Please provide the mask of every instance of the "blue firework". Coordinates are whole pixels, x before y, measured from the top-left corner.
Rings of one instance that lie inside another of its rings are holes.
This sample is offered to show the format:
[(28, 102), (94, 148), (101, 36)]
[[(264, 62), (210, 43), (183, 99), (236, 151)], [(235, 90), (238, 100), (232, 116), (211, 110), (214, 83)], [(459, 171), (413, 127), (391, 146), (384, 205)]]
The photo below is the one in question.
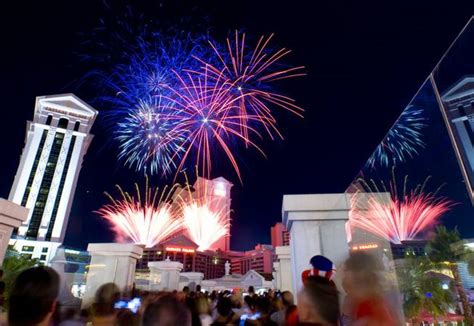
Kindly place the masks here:
[(179, 111), (168, 105), (162, 105), (162, 101), (167, 102), (161, 97), (151, 97), (147, 101), (141, 100), (137, 108), (129, 111), (127, 116), (122, 121), (118, 123), (115, 132), (115, 138), (119, 144), (119, 159), (123, 159), (126, 165), (139, 171), (143, 171), (150, 174), (159, 174), (164, 175), (171, 174), (176, 168), (176, 161), (180, 160), (181, 156), (184, 151), (183, 145), (186, 140), (186, 131), (176, 128), (178, 121), (177, 117)]
[(101, 85), (105, 90), (105, 95), (98, 100), (108, 109), (105, 113), (105, 120), (111, 129), (119, 149), (119, 157), (128, 167), (150, 174), (160, 174), (164, 176), (173, 172), (176, 167), (174, 163), (181, 159), (182, 144), (185, 139), (184, 132), (176, 132), (176, 115), (180, 113), (175, 109), (174, 90), (180, 86), (179, 76), (186, 70), (197, 70), (202, 64), (193, 57), (202, 57), (212, 53), (208, 46), (208, 39), (204, 36), (193, 36), (189, 34), (179, 33), (171, 35), (144, 30), (134, 39), (117, 35), (115, 39), (122, 45), (116, 47), (121, 53), (115, 55), (116, 64), (112, 64), (113, 69), (109, 72), (99, 72)]
[(418, 154), (421, 149), (425, 148), (425, 143), (423, 139), (423, 131), (427, 124), (428, 119), (424, 115), (424, 109), (409, 105), (403, 112), (395, 124), (394, 124), (368, 161), (366, 166), (373, 168), (378, 164), (384, 166), (395, 166)]

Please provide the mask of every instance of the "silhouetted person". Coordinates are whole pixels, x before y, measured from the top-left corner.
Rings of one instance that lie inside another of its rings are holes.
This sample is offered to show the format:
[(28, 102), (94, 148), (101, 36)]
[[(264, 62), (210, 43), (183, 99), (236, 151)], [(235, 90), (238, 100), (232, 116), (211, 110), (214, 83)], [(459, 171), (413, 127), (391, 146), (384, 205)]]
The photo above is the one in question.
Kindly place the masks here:
[(293, 323), (297, 321), (296, 312), (296, 307), (294, 303), (294, 299), (293, 294), (289, 291), (285, 291), (281, 293), (281, 298), (283, 306), (283, 309), (273, 313), (270, 318), (280, 326), (287, 325)]
[(116, 284), (112, 283), (106, 283), (98, 288), (95, 294), (94, 302), (91, 307), (91, 315), (92, 325), (97, 326), (115, 325), (116, 321), (116, 313), (115, 304), (120, 298), (120, 290)]
[(298, 315), (300, 325), (337, 326), (338, 324), (340, 313), (338, 293), (337, 289), (333, 282), (324, 277), (318, 276), (309, 276), (305, 281), (302, 289), (298, 294)]
[(146, 306), (143, 313), (142, 322), (142, 326), (191, 326), (191, 314), (188, 308), (181, 302), (177, 300), (175, 296), (171, 295), (165, 295), (153, 301)]
[(27, 326), (35, 325), (40, 326), (45, 325), (49, 325), (56, 308), (59, 291), (59, 276), (54, 270), (48, 267), (41, 266), (28, 269), (20, 273), (14, 283), (9, 298), (10, 308), (8, 312), (8, 324), (11, 326)]
[(232, 307), (232, 301), (227, 297), (221, 297), (217, 303), (216, 308), (218, 315), (216, 319), (214, 321), (212, 325), (219, 326), (230, 325), (234, 325), (238, 324), (239, 318), (237, 314), (233, 312)]

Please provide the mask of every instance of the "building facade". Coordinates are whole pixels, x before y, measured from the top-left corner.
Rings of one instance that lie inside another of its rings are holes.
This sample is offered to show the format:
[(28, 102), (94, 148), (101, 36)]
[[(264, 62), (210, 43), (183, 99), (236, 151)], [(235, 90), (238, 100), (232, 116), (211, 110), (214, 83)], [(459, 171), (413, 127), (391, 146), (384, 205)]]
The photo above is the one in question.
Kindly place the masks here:
[(19, 165), (9, 197), (11, 201), (29, 209), (29, 214), (27, 219), (14, 233), (10, 242), (19, 252), (42, 261), (46, 262), (53, 257), (55, 252), (64, 239), (71, 207), (79, 174), (84, 157), (93, 137), (90, 132), (98, 112), (73, 94), (42, 96), (36, 98), (33, 121), (28, 121), (27, 126), (25, 144)]
[(272, 274), (273, 268), (273, 263), (275, 259), (275, 254), (274, 247), (270, 245), (266, 245), (258, 244), (254, 250), (246, 251), (241, 257), (237, 257), (231, 260), (231, 270), (233, 274), (246, 274), (249, 270), (253, 270), (263, 275), (268, 276)]
[(278, 246), (288, 246), (290, 241), (290, 238), (289, 233), (285, 226), (284, 227), (283, 223), (279, 222), (274, 225), (271, 229), (271, 245), (275, 248)]

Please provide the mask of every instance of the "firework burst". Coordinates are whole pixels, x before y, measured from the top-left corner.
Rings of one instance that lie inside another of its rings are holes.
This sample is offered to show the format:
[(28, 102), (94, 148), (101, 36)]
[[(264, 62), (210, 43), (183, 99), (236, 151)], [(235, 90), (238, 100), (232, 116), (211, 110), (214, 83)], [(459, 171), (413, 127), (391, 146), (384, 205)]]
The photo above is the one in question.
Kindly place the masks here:
[(129, 112), (127, 117), (122, 121), (118, 123), (118, 127), (116, 131), (116, 138), (120, 145), (119, 159), (125, 160), (125, 164), (131, 167), (135, 166), (136, 171), (143, 170), (152, 174), (159, 174), (164, 175), (173, 173), (176, 168), (175, 161), (179, 160), (183, 150), (182, 146), (186, 139), (186, 131), (175, 129), (177, 121), (174, 117), (178, 114), (174, 109), (167, 107), (168, 103), (165, 105), (161, 104), (161, 97), (155, 97), (146, 102), (140, 102), (139, 107), (135, 110)]
[(198, 69), (200, 63), (192, 57), (197, 56), (209, 57), (205, 52), (211, 53), (205, 45), (208, 39), (201, 36), (194, 36), (184, 33), (177, 33), (173, 36), (146, 30), (131, 31), (127, 29), (128, 37), (116, 35), (113, 39), (122, 46), (116, 46), (120, 54), (113, 57), (116, 61), (111, 72), (95, 72), (95, 76), (99, 76), (100, 85), (105, 91), (105, 95), (99, 98), (101, 105), (108, 109), (104, 113), (104, 120), (111, 129), (119, 148), (119, 158), (128, 166), (146, 174), (166, 176), (171, 174), (176, 169), (175, 162), (180, 160), (182, 144), (186, 131), (175, 129), (178, 118), (174, 117), (180, 112), (174, 106), (175, 101), (173, 97), (174, 91), (180, 87), (181, 81), (179, 77), (185, 69)]
[[(250, 137), (262, 137), (256, 129), (245, 126), (246, 134), (240, 133), (243, 127), (242, 116), (238, 110), (238, 103), (242, 95), (236, 97), (231, 95), (232, 84), (222, 78), (215, 77), (213, 82), (209, 83), (208, 69), (201, 74), (188, 73), (183, 77), (179, 77), (181, 84), (178, 89), (173, 90), (175, 99), (172, 106), (180, 113), (176, 115), (178, 121), (175, 130), (176, 134), (187, 133), (186, 141), (183, 145), (184, 149), (177, 171), (181, 171), (186, 164), (197, 166), (200, 174), (205, 177), (210, 177), (212, 164), (219, 150), (223, 151), (241, 180), (241, 176), (239, 166), (231, 148), (232, 143), (242, 142), (255, 148), (264, 156), (263, 150)], [(265, 118), (253, 115), (245, 115), (245, 121), (258, 121), (267, 125)]]
[(396, 166), (400, 163), (405, 162), (407, 158), (412, 158), (419, 153), (419, 150), (425, 148), (425, 143), (422, 138), (422, 133), (427, 124), (427, 118), (424, 117), (424, 110), (410, 105), (403, 112), (393, 127), (389, 131), (384, 139), (378, 146), (373, 154), (367, 162), (368, 167), (374, 168), (378, 164), (388, 167), (389, 166)]
[(169, 189), (166, 187), (160, 192), (158, 188), (154, 189), (149, 187), (147, 178), (143, 196), (140, 191), (139, 186), (135, 183), (136, 193), (136, 197), (124, 191), (119, 185), (116, 186), (122, 198), (114, 199), (110, 194), (106, 193), (111, 202), (98, 210), (98, 214), (108, 221), (111, 225), (116, 236), (116, 240), (120, 242), (131, 241), (135, 243), (144, 245), (148, 248), (153, 247), (165, 239), (171, 236), (180, 230), (182, 226), (182, 220), (179, 216), (178, 211), (170, 204), (170, 199), (173, 194), (176, 187)]
[(230, 229), (230, 209), (225, 196), (217, 195), (222, 189), (215, 188), (213, 181), (202, 178), (198, 178), (194, 188), (187, 182), (185, 187), (178, 194), (179, 200), (177, 201), (183, 218), (183, 226), (192, 240), (198, 245), (198, 251), (204, 251), (210, 249), (218, 241), (224, 237), (229, 235)]
[(435, 193), (425, 193), (425, 187), (430, 177), (427, 178), (423, 184), (419, 184), (415, 189), (407, 191), (407, 186), (408, 176), (404, 178), (403, 192), (401, 196), (398, 195), (397, 187), (394, 175), (387, 188), (383, 182), (379, 187), (375, 181), (371, 180), (368, 182), (362, 179), (359, 179), (356, 192), (351, 195), (351, 208), (349, 223), (351, 229), (356, 228), (360, 228), (389, 241), (393, 243), (400, 244), (402, 241), (415, 239), (419, 234), (431, 227), (438, 222), (439, 218), (451, 208), (453, 204), (450, 200), (437, 196), (438, 189)]
[(274, 133), (282, 137), (276, 126), (277, 121), (272, 110), (273, 106), (282, 108), (302, 117), (303, 109), (295, 104), (293, 99), (272, 90), (274, 87), (273, 82), (281, 80), (305, 75), (303, 66), (291, 67), (285, 67), (280, 64), (281, 60), (291, 53), (291, 50), (283, 48), (276, 51), (269, 50), (269, 44), (274, 35), (260, 37), (254, 48), (249, 47), (246, 43), (246, 33), (239, 34), (236, 30), (234, 39), (227, 38), (226, 47), (221, 48), (215, 43), (208, 41), (218, 59), (216, 64), (206, 58), (196, 57), (203, 65), (209, 76), (214, 79), (220, 79), (224, 78), (231, 87), (231, 92), (238, 100), (241, 134), (248, 139), (248, 124), (254, 122), (249, 116), (258, 117), (261, 123), (272, 139)]

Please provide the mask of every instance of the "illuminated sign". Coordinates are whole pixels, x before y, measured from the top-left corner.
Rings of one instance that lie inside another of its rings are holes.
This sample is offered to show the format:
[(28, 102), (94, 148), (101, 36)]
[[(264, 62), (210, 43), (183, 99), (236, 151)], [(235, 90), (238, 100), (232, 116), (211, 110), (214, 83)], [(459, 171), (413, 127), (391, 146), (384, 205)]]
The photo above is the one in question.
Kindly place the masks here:
[(351, 248), (354, 251), (361, 250), (365, 250), (374, 249), (378, 248), (378, 244), (362, 244), (360, 245), (356, 245)]
[(191, 253), (195, 253), (195, 250), (191, 248), (173, 247), (166, 247), (165, 250), (169, 252), (176, 252)]

